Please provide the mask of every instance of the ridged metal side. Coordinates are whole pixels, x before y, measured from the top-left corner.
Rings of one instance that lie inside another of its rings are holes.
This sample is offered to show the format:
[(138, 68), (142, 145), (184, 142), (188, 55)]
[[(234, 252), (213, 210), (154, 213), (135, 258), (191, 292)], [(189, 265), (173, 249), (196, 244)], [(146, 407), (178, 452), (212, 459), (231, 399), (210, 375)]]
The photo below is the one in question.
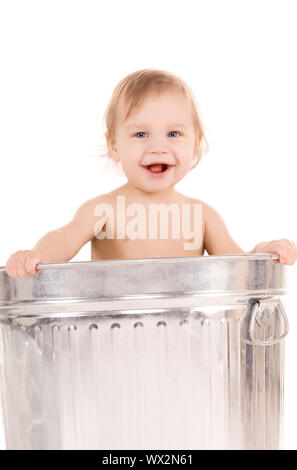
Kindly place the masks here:
[(247, 306), (223, 306), (206, 311), (196, 308), (125, 314), (104, 314), (79, 317), (44, 318), (28, 326), (22, 324), (22, 317), (12, 324), (1, 325), (5, 352), (2, 369), (2, 381), (7, 447), (11, 449), (255, 449), (275, 449), (279, 447), (282, 429), (283, 383), (283, 341), (267, 346), (257, 346), (246, 343), (247, 335), (243, 321)]

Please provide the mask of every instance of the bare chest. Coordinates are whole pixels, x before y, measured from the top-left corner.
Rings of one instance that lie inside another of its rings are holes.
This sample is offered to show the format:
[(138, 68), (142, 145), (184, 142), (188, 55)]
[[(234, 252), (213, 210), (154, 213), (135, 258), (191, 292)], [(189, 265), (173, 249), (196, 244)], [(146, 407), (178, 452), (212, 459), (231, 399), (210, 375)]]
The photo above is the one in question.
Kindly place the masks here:
[(135, 204), (125, 213), (115, 210), (110, 214), (101, 232), (92, 239), (91, 246), (91, 260), (116, 259), (127, 259), (192, 256), (201, 256), (204, 252), (204, 222), (201, 204), (188, 204), (160, 205), (156, 207), (142, 206)]

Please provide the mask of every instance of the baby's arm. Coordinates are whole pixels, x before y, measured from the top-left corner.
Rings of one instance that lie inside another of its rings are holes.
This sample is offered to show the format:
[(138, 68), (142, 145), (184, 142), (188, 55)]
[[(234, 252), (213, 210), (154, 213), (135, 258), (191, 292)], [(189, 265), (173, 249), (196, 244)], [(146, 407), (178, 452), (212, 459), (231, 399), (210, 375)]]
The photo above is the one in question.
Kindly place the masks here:
[(247, 254), (252, 253), (275, 253), (279, 255), (279, 260), (272, 260), (273, 264), (278, 263), (291, 265), (295, 263), (297, 259), (297, 248), (295, 244), (292, 240), (285, 239), (275, 240), (267, 242), (261, 242), (256, 245), (252, 251), (245, 252), (237, 245), (230, 235), (224, 221), (217, 211), (206, 203), (203, 203), (203, 208), (205, 216), (205, 232), (204, 245), (209, 255)]
[(90, 211), (90, 206), (89, 201), (80, 206), (77, 210), (72, 220), (67, 224), (59, 228), (53, 230), (44, 235), (36, 244), (33, 248), (33, 250), (39, 253), (43, 263), (64, 262), (68, 261), (73, 258), (86, 243), (94, 236), (93, 229), (91, 222)]
[(236, 243), (232, 238), (223, 219), (217, 211), (209, 205), (203, 202), (203, 208), (205, 219), (205, 232), (204, 245), (206, 250), (209, 255), (217, 255), (240, 254), (246, 253)]
[[(86, 243), (94, 237), (94, 227), (96, 222), (98, 231), (98, 218), (95, 218), (94, 209), (96, 200), (93, 199), (86, 202), (79, 207), (71, 221), (66, 225), (51, 231), (44, 235), (35, 245), (32, 250), (22, 250), (12, 254), (8, 260), (5, 267), (8, 274), (14, 277), (20, 277), (37, 273), (36, 267), (38, 263), (43, 263), (66, 262), (73, 258)], [(104, 225), (106, 219), (102, 218), (100, 224)]]

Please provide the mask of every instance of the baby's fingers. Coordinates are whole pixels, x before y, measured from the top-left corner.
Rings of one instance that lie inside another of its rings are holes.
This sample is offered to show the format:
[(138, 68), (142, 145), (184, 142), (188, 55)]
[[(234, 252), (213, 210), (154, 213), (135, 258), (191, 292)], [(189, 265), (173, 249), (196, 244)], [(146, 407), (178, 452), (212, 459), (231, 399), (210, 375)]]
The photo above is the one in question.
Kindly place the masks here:
[(6, 272), (11, 276), (14, 277), (18, 277), (16, 269), (16, 261), (20, 253), (22, 253), (22, 251), (17, 251), (10, 256), (6, 263), (5, 268)]
[(19, 277), (24, 277), (32, 274), (32, 272), (31, 271), (27, 271), (26, 260), (27, 256), (29, 256), (25, 253), (23, 252), (16, 257), (15, 264), (15, 268), (16, 276)]
[(296, 245), (293, 240), (288, 240), (289, 248), (289, 250), (287, 259), (287, 263), (288, 265), (292, 265), (296, 262), (297, 258), (297, 249)]
[(36, 268), (37, 264), (40, 263), (40, 258), (34, 255), (27, 255), (25, 259), (25, 269), (27, 273), (34, 274), (40, 270), (38, 270)]
[(279, 255), (279, 260), (273, 260), (273, 264), (280, 263), (290, 265), (294, 264), (297, 259), (297, 248), (295, 244), (292, 240), (284, 239), (280, 239), (282, 240), (277, 240), (272, 242), (273, 246), (273, 251)]
[(286, 239), (281, 239), (278, 243), (278, 247), (277, 251), (280, 257), (280, 263), (290, 265), (294, 264), (297, 258), (297, 248), (294, 242), (290, 240)]
[(21, 250), (23, 251), (18, 251), (12, 255), (11, 255), (6, 264), (5, 268), (8, 274), (13, 277), (17, 278), (19, 277), (23, 277), (34, 274), (40, 270), (36, 270), (36, 265), (41, 261), (39, 256), (30, 250)]

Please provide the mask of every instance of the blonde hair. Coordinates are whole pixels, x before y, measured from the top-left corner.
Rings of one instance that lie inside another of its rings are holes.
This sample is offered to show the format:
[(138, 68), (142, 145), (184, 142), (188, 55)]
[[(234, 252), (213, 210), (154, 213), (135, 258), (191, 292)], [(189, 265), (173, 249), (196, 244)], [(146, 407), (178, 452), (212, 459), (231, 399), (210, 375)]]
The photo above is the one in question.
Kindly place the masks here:
[(180, 93), (189, 101), (191, 105), (194, 127), (196, 135), (195, 151), (197, 163), (191, 169), (197, 165), (201, 159), (203, 154), (209, 150), (209, 146), (205, 134), (202, 122), (198, 114), (197, 103), (193, 92), (187, 83), (179, 77), (170, 72), (156, 69), (142, 69), (129, 74), (120, 81), (115, 88), (107, 107), (103, 117), (105, 127), (104, 132), (107, 145), (107, 152), (100, 156), (111, 158), (108, 149), (108, 143), (115, 138), (115, 132), (118, 121), (120, 104), (123, 104), (124, 114), (124, 121), (128, 119), (132, 112), (140, 108), (147, 97), (152, 94), (158, 96), (163, 92), (171, 91)]

